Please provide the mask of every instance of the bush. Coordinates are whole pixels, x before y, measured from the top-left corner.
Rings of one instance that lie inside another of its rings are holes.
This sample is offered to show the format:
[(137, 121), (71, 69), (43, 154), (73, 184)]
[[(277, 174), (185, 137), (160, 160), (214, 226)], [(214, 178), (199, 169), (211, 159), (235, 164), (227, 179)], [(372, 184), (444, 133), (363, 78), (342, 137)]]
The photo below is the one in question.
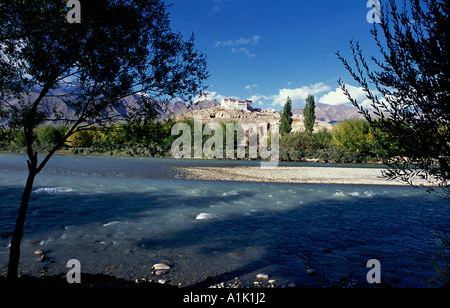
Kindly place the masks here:
[(14, 129), (12, 130), (11, 131), (11, 144), (15, 146), (24, 147), (26, 146), (26, 140), (25, 133), (23, 129)]
[(322, 129), (313, 135), (316, 146), (319, 149), (327, 149), (333, 146), (333, 136), (331, 132), (325, 129)]
[(300, 132), (291, 133), (281, 138), (280, 143), (280, 147), (286, 149), (291, 149), (297, 150), (303, 152), (308, 152), (313, 151), (317, 148), (316, 143), (313, 136), (305, 131)]
[(340, 122), (334, 129), (332, 133), (333, 139), (334, 144), (342, 151), (347, 152), (356, 152), (369, 153), (371, 145), (369, 139), (370, 125), (367, 120), (359, 119), (351, 119)]
[(94, 142), (96, 131), (86, 130), (82, 130), (76, 132), (69, 137), (67, 141), (68, 145), (72, 147), (87, 148), (92, 146)]
[(36, 140), (39, 145), (54, 145), (62, 141), (63, 136), (59, 130), (51, 126), (41, 126), (36, 129)]
[(11, 140), (12, 136), (11, 129), (0, 129), (0, 145), (5, 146), (9, 145), (11, 144)]

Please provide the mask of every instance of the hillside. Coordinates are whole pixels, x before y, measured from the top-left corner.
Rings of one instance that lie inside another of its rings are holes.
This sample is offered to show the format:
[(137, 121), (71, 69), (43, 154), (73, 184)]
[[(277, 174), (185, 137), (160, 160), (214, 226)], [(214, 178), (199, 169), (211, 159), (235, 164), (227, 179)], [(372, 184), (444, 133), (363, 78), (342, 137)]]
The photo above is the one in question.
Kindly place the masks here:
[[(280, 113), (236, 111), (227, 110), (220, 106), (206, 109), (192, 111), (175, 116), (175, 120), (192, 119), (197, 116), (201, 117), (203, 123), (210, 123), (214, 122), (218, 123), (223, 122), (238, 122), (244, 124), (252, 123), (259, 124), (263, 123), (278, 124), (280, 121)], [(294, 116), (293, 120), (292, 131), (295, 132), (304, 130), (303, 118), (299, 116)], [(315, 127), (315, 131), (323, 129), (331, 130), (334, 126), (329, 123), (322, 121), (316, 121)]]

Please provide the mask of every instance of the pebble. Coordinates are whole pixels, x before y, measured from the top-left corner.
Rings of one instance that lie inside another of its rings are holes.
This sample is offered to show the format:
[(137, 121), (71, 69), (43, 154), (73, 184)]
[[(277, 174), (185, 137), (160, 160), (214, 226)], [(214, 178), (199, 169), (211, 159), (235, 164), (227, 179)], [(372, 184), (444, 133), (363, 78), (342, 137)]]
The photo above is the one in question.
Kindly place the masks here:
[(167, 271), (171, 269), (170, 266), (167, 265), (163, 263), (159, 263), (154, 265), (153, 264), (153, 269), (157, 271)]
[(243, 288), (244, 286), (242, 282), (240, 281), (238, 277), (235, 277), (233, 281), (231, 282), (222, 282), (211, 286), (208, 288)]
[(261, 274), (257, 274), (256, 277), (257, 279), (268, 280), (269, 280), (269, 276), (266, 274), (259, 273)]
[(45, 252), (41, 249), (39, 249), (35, 251), (34, 254), (35, 255), (43, 255), (44, 253)]
[(159, 279), (158, 282), (160, 284), (165, 285), (167, 283), (167, 279)]
[(306, 271), (309, 276), (316, 276), (317, 274), (315, 270), (310, 268), (307, 268)]

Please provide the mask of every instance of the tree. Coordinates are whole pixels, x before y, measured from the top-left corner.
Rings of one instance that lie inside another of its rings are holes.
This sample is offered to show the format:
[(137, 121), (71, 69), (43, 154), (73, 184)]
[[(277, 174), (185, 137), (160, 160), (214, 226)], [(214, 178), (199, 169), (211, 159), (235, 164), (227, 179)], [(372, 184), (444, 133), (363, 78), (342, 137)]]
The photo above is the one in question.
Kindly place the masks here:
[[(0, 113), (8, 118), (11, 126), (22, 127), (26, 141), (28, 161), (28, 175), (11, 241), (8, 278), (13, 280), (17, 277), (20, 254), (20, 245), (30, 196), (35, 178), (53, 155), (71, 135), (95, 126), (104, 125), (120, 118), (122, 114), (113, 113), (114, 109), (126, 110), (129, 117), (141, 119), (154, 115), (153, 102), (149, 97), (176, 97), (188, 99), (204, 90), (203, 82), (208, 76), (206, 69), (206, 57), (194, 48), (194, 36), (185, 41), (179, 33), (172, 32), (166, 6), (161, 0), (133, 0), (101, 1), (81, 0), (81, 23), (67, 23), (67, 0), (49, 1), (42, 0), (30, 1), (0, 0)], [(40, 162), (34, 148), (35, 128), (45, 120), (67, 124), (70, 128)], [(75, 117), (69, 117), (61, 111), (55, 113), (55, 118), (46, 119), (42, 107), (43, 99), (47, 96), (57, 96), (76, 110)], [(136, 104), (128, 104), (124, 98), (134, 94), (140, 94), (140, 101)]]
[(316, 119), (315, 112), (315, 105), (314, 96), (309, 95), (306, 100), (306, 105), (303, 111), (304, 119), (304, 123), (305, 129), (310, 135), (314, 131), (314, 127)]
[(39, 144), (48, 146), (52, 146), (55, 144), (59, 143), (59, 142), (62, 137), (61, 133), (54, 127), (53, 126), (45, 125), (47, 126), (42, 126), (36, 129), (36, 139)]
[[(359, 43), (355, 41), (350, 42), (353, 54), (354, 66), (350, 65), (346, 59), (337, 51), (338, 57), (354, 79), (363, 88), (371, 102), (372, 112), (362, 106), (351, 96), (344, 83), (340, 79), (339, 84), (350, 101), (377, 131), (397, 145), (394, 151), (384, 142), (389, 159), (384, 162), (391, 167), (383, 175), (390, 179), (399, 178), (413, 186), (415, 177), (443, 187), (445, 192), (450, 193), (448, 182), (450, 175), (450, 80), (448, 72), (450, 72), (450, 23), (449, 18), (450, 8), (449, 1), (444, 0), (404, 1), (402, 10), (398, 9), (395, 0), (386, 1), (382, 4), (381, 23), (375, 25), (371, 31), (381, 55), (381, 59), (372, 57), (372, 63), (367, 63)], [(369, 83), (375, 88), (371, 89)]]
[(281, 136), (284, 136), (290, 133), (292, 129), (292, 121), (293, 123), (292, 116), (292, 102), (290, 98), (291, 97), (288, 97), (282, 113), (281, 112), (280, 132)]
[(331, 132), (325, 128), (323, 128), (314, 134), (313, 137), (318, 149), (327, 149), (331, 147), (332, 146), (333, 136)]
[(360, 152), (366, 154), (370, 153), (371, 147), (369, 142), (370, 130), (370, 125), (367, 120), (362, 119), (358, 119), (349, 119), (338, 123), (338, 124), (333, 130), (332, 136), (334, 144), (342, 151), (349, 152)]

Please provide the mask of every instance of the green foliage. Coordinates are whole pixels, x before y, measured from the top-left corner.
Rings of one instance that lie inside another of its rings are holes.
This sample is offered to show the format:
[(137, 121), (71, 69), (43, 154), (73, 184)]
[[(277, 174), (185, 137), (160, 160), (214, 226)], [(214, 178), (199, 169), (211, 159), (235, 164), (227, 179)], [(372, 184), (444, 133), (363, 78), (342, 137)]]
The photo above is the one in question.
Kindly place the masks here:
[(342, 151), (347, 152), (354, 152), (369, 153), (370, 149), (369, 133), (370, 129), (370, 124), (366, 120), (360, 119), (350, 119), (341, 122), (334, 128), (333, 133), (333, 141), (336, 146)]
[(9, 144), (10, 142), (10, 129), (0, 129), (0, 146)]
[(328, 130), (327, 129), (323, 129), (312, 135), (316, 144), (317, 148), (322, 149), (327, 149), (333, 146), (333, 137), (332, 133)]
[(312, 134), (314, 127), (316, 119), (315, 112), (315, 105), (314, 96), (309, 95), (307, 99), (306, 100), (306, 105), (303, 111), (304, 119), (304, 124), (306, 132)]
[(287, 135), (286, 135), (281, 139), (280, 144), (281, 147), (287, 149), (296, 149), (302, 151), (312, 151), (316, 149), (316, 144), (313, 136), (305, 131), (300, 131), (302, 132), (291, 133)]
[(10, 137), (11, 143), (12, 145), (22, 147), (26, 146), (26, 139), (25, 134), (23, 129), (13, 129), (12, 128)]
[(292, 116), (292, 102), (290, 98), (291, 97), (288, 97), (282, 113), (281, 112), (280, 132), (280, 136), (284, 136), (290, 133), (292, 129), (292, 121), (293, 123)]
[[(361, 119), (351, 119), (339, 123), (332, 131), (324, 129), (312, 134), (306, 131), (291, 133), (282, 137), (280, 143), (280, 155), (282, 160), (302, 160), (309, 159), (330, 162), (339, 162), (343, 163), (360, 162), (375, 162), (388, 155), (393, 151), (397, 151), (395, 143), (389, 143), (389, 138), (375, 128), (371, 127), (368, 121)], [(386, 148), (390, 149), (389, 152)]]
[[(315, 159), (328, 162), (369, 162), (376, 161), (393, 153), (399, 153), (398, 145), (378, 129), (370, 126), (367, 121), (360, 119), (351, 119), (339, 123), (333, 131), (323, 129), (312, 134), (305, 131), (287, 134), (281, 137), (280, 144), (280, 155), (282, 160), (290, 160), (299, 161), (307, 159)], [(171, 119), (166, 121), (150, 121), (108, 125), (104, 127), (80, 130), (71, 135), (65, 144), (75, 154), (88, 154), (93, 153), (115, 155), (125, 155), (159, 157), (171, 157), (171, 144), (180, 136), (171, 136), (171, 130), (176, 121)], [(47, 149), (49, 144), (53, 144), (59, 141), (67, 132), (69, 128), (65, 126), (41, 126), (36, 131), (35, 141), (41, 150)], [(3, 148), (11, 151), (23, 149), (26, 145), (25, 136), (23, 130), (15, 129), (2, 129), (0, 133), (0, 144)], [(181, 121), (189, 125), (191, 131), (192, 149), (193, 151), (195, 128), (201, 129), (199, 133), (202, 137), (202, 145), (213, 136), (202, 134), (205, 127), (205, 122), (201, 127), (196, 127), (193, 120), (186, 119)], [(223, 138), (223, 149), (226, 150), (226, 123), (221, 123)], [(237, 150), (237, 132), (233, 131), (234, 149)], [(268, 143), (270, 146), (270, 135)]]
[(365, 92), (372, 110), (368, 109), (353, 98), (343, 81), (339, 81), (342, 90), (349, 100), (370, 123), (376, 129), (375, 134), (381, 133), (379, 140), (386, 139), (380, 143), (389, 159), (384, 162), (391, 167), (384, 175), (389, 179), (399, 178), (406, 183), (412, 184), (411, 180), (418, 175), (434, 186), (438, 183), (450, 196), (450, 132), (449, 128), (450, 118), (450, 80), (446, 72), (450, 71), (450, 51), (449, 47), (450, 31), (449, 22), (450, 2), (441, 0), (403, 1), (387, 0), (383, 3), (380, 23), (376, 24), (370, 32), (379, 49), (380, 58), (371, 57), (372, 63), (367, 62), (360, 44), (353, 40), (350, 45), (354, 60), (349, 63), (338, 51), (337, 56), (351, 76)]
[(46, 125), (47, 126), (42, 126), (37, 128), (36, 131), (36, 140), (38, 144), (44, 145), (48, 145), (52, 146), (62, 141), (63, 135), (62, 135), (60, 130), (57, 129), (52, 126)]
[(132, 122), (125, 124), (116, 124), (107, 126), (100, 129), (81, 130), (69, 137), (67, 145), (74, 148), (71, 152), (75, 154), (82, 153), (103, 153), (121, 155), (144, 156), (170, 156), (170, 151), (171, 145), (175, 137), (171, 135), (171, 129), (175, 122), (172, 119), (164, 122), (155, 121), (139, 122), (140, 123)]
[(95, 137), (94, 136), (96, 132), (92, 130), (79, 130), (73, 134), (68, 138), (67, 143), (71, 146), (76, 148), (80, 147), (87, 148), (92, 146), (94, 142)]

